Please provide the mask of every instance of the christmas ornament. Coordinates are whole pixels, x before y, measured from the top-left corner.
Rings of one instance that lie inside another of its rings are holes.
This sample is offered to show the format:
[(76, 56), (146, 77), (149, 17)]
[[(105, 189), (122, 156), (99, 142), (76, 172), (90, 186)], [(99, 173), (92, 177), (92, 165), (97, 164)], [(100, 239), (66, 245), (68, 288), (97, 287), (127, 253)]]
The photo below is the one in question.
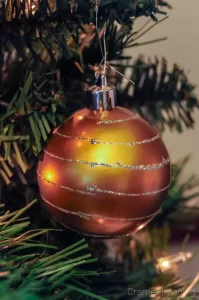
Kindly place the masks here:
[(79, 110), (56, 129), (44, 151), (43, 159), (38, 164), (38, 180), (41, 196), (54, 218), (67, 227), (87, 235), (107, 237), (112, 237), (129, 234), (143, 228), (159, 211), (161, 206), (167, 195), (170, 182), (170, 164), (167, 151), (158, 133), (144, 120), (138, 114), (127, 109), (116, 106), (116, 98), (115, 87), (107, 86), (105, 79), (102, 75), (96, 85), (90, 87), (87, 91), (88, 108)]

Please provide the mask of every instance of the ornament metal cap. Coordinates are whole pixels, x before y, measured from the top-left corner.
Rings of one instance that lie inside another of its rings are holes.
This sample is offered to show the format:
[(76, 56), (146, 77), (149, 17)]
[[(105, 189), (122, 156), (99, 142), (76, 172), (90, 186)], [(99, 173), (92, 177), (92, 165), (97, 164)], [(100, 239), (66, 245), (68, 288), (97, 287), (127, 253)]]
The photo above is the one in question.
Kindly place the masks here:
[(98, 73), (97, 72), (96, 77), (95, 85), (94, 85), (90, 87), (86, 90), (87, 106), (88, 110), (101, 110), (99, 109), (106, 110), (110, 110), (115, 109), (116, 105), (116, 93), (115, 88), (116, 87), (107, 85), (107, 81), (106, 76), (107, 75)]

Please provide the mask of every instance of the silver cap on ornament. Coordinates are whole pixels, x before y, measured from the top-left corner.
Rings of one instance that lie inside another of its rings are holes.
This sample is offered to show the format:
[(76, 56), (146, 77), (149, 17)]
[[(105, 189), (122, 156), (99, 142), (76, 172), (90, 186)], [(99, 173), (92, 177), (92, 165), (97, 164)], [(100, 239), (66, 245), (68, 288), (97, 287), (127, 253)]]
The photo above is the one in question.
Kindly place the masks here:
[(105, 74), (100, 72), (95, 74), (96, 78), (95, 85), (94, 85), (90, 87), (86, 90), (87, 106), (88, 110), (111, 110), (116, 108), (116, 91), (114, 86), (111, 86), (107, 85), (107, 79)]

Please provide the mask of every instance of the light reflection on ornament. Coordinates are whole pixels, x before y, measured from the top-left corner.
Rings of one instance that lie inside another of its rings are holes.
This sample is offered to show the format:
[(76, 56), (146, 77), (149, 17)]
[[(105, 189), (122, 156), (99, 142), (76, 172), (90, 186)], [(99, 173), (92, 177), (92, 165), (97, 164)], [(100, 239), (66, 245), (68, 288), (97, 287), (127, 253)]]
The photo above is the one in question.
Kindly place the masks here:
[(99, 220), (98, 218), (98, 223), (103, 224), (104, 223), (104, 219), (100, 218)]
[(51, 182), (54, 181), (52, 182), (56, 181), (56, 175), (54, 171), (52, 169), (48, 168), (45, 170), (44, 171), (43, 176), (45, 180), (46, 178), (46, 180)]
[(90, 177), (86, 175), (85, 174), (82, 178), (82, 182), (85, 184), (87, 184), (89, 181)]
[(80, 140), (77, 144), (78, 147), (82, 146), (82, 142)]
[(94, 161), (100, 161), (101, 163), (105, 163), (110, 156), (110, 148), (108, 147), (104, 148), (106, 147), (103, 148), (101, 147), (97, 147), (99, 148), (95, 151), (92, 151), (90, 154), (91, 160)]
[(83, 118), (83, 116), (79, 115), (78, 114), (78, 118), (77, 116), (78, 120), (82, 120)]
[(139, 231), (140, 230), (144, 228), (144, 225), (143, 224), (139, 226), (137, 230)]

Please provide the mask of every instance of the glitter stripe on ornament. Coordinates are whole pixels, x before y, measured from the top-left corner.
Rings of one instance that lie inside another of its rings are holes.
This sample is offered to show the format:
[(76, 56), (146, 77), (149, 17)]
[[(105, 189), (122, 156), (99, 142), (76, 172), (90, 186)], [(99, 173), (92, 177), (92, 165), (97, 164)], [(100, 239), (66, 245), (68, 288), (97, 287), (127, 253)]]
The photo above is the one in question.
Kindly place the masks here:
[(110, 125), (109, 124), (121, 123), (132, 120), (140, 118), (138, 117), (140, 116), (136, 114), (135, 116), (124, 119), (114, 120), (102, 120), (96, 123), (99, 125), (102, 124)]
[(130, 193), (125, 193), (117, 192), (109, 190), (104, 190), (100, 189), (96, 186), (95, 185), (87, 186), (87, 191), (101, 193), (105, 193), (114, 195), (123, 196), (137, 197), (144, 196), (151, 196), (162, 192), (166, 190), (170, 187), (170, 182), (167, 186), (159, 190), (151, 191), (152, 192), (136, 193), (132, 194)]
[(169, 188), (170, 184), (163, 188), (162, 189), (148, 192), (140, 193), (125, 193), (117, 192), (109, 190), (103, 190), (98, 188), (95, 185), (87, 186), (87, 191), (83, 191), (81, 190), (75, 189), (65, 186), (55, 183), (54, 183), (50, 181), (45, 178), (37, 171), (38, 176), (43, 180), (50, 184), (59, 188), (62, 188), (72, 192), (75, 192), (92, 196), (95, 196), (97, 192), (98, 193), (103, 193), (115, 195), (121, 196), (136, 197), (147, 196), (151, 196), (164, 191)]
[(45, 154), (46, 154), (54, 158), (64, 161), (72, 163), (77, 163), (86, 165), (90, 165), (90, 167), (102, 167), (119, 168), (136, 170), (143, 171), (151, 171), (159, 169), (165, 166), (170, 162), (169, 158), (165, 159), (166, 158), (162, 157), (162, 161), (159, 163), (154, 164), (150, 165), (126, 165), (119, 162), (118, 162), (115, 164), (110, 164), (94, 162), (91, 162), (79, 160), (69, 159), (55, 155), (51, 153), (46, 150), (44, 150)]
[(79, 114), (75, 114), (78, 116), (83, 118), (81, 119), (87, 118), (91, 119), (98, 120), (97, 125), (104, 124), (109, 124), (107, 125), (111, 124), (120, 123), (128, 121), (133, 120), (140, 118), (141, 117), (137, 114), (136, 114), (133, 116), (128, 118), (115, 120), (110, 120), (106, 119), (104, 120), (100, 120), (100, 118), (98, 118), (90, 116), (83, 116)]
[(160, 136), (159, 134), (149, 139), (145, 139), (141, 141), (131, 142), (108, 142), (102, 141), (92, 138), (81, 137), (73, 136), (66, 135), (61, 133), (57, 131), (56, 130), (55, 134), (65, 138), (71, 139), (82, 140), (88, 141), (92, 144), (98, 144), (109, 145), (128, 146), (132, 147), (138, 145), (140, 145), (153, 142), (161, 137)]
[(74, 189), (69, 187), (54, 183), (50, 181), (45, 178), (37, 171), (38, 176), (43, 180), (50, 184), (59, 188), (65, 189), (72, 192), (76, 192), (82, 194), (91, 195), (91, 196), (95, 195), (95, 194), (88, 191), (84, 191), (76, 189)]
[(155, 213), (151, 214), (147, 216), (136, 218), (115, 218), (103, 216), (95, 214), (91, 214), (82, 212), (78, 212), (67, 210), (56, 205), (50, 202), (41, 195), (42, 199), (49, 205), (67, 214), (70, 214), (78, 216), (84, 219), (89, 220), (91, 218), (96, 218), (108, 220), (119, 221), (131, 221), (142, 220), (151, 217), (155, 216), (160, 210)]

